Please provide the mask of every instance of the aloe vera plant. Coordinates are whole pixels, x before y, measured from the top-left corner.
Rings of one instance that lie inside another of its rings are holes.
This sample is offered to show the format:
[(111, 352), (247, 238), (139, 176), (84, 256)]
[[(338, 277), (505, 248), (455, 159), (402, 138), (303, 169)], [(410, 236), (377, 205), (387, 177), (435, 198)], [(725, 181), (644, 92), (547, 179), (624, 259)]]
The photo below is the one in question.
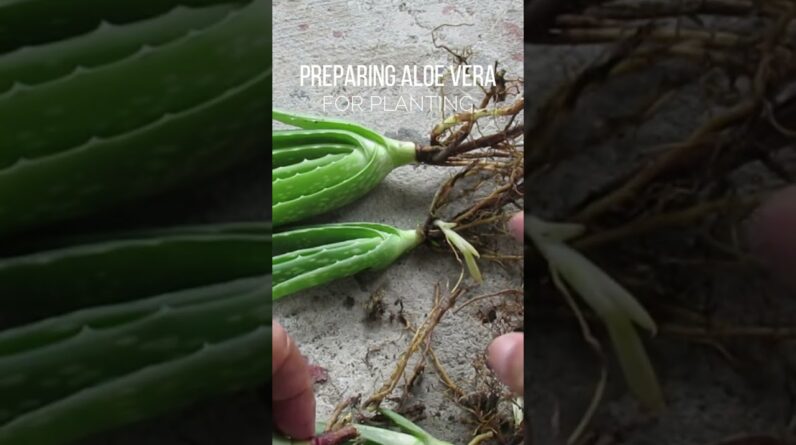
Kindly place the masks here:
[(115, 233), (113, 237), (89, 236), (80, 244), (63, 247), (0, 261), (0, 304), (38, 321), (0, 332), (0, 444), (62, 445), (93, 433), (160, 414), (210, 396), (263, 384), (269, 379), (270, 357), (271, 289), (270, 264), (263, 257), (271, 248), (270, 223), (241, 223)]
[[(3, 2), (0, 6), (0, 53), (14, 50), (22, 47), (36, 45), (58, 40), (62, 40), (89, 32), (104, 22), (116, 24), (124, 24), (148, 19), (164, 13), (181, 5), (189, 7), (198, 7), (221, 3), (217, 0), (121, 0), (113, 4), (109, 4), (100, 0), (82, 0), (81, 5), (84, 9), (77, 13), (73, 5), (67, 5), (57, 0), (23, 0), (21, 1)], [(243, 3), (243, 0), (226, 0), (225, 3)]]
[[(424, 241), (422, 230), (403, 230), (385, 224), (365, 223), (338, 223), (304, 227), (273, 233), (273, 253), (272, 260), (274, 287), (272, 299), (277, 300), (287, 295), (341, 278), (348, 277), (365, 270), (378, 270), (386, 267)], [(465, 263), (474, 281), (481, 282), (481, 275), (474, 258), (479, 255), (475, 248), (453, 230), (454, 225), (437, 221), (436, 225), (444, 228), (443, 233), (452, 247), (465, 257)]]
[[(110, 3), (102, 1), (17, 0), (0, 3), (0, 188), (0, 236), (83, 215), (195, 181), (259, 155), (267, 142), (264, 127), (271, 95), (271, 3), (264, 0), (122, 0)], [(207, 397), (259, 385), (269, 380), (271, 304), (270, 265), (264, 255), (271, 248), (270, 224), (235, 224), (135, 232), (55, 241), (53, 247), (0, 260), (0, 323), (8, 330), (0, 331), (0, 443), (10, 445), (61, 445), (94, 433), (163, 413)]]
[(418, 245), (423, 239), (422, 234), (415, 230), (401, 230), (387, 225), (368, 223), (341, 223), (300, 228), (288, 231), (275, 233), (273, 237), (273, 300), (278, 299), (295, 292), (339, 278), (346, 277), (367, 269), (377, 269), (386, 267), (407, 251)]
[[(273, 109), (272, 119), (299, 129), (272, 130), (272, 200), (273, 222), (275, 226), (302, 221), (352, 202), (366, 194), (396, 167), (418, 161), (418, 148), (414, 143), (388, 138), (369, 128), (339, 119), (314, 117)], [(349, 276), (366, 269), (378, 269), (384, 267), (424, 240), (422, 231), (402, 230), (379, 224), (353, 223), (349, 225), (335, 224), (290, 230), (274, 235), (274, 299), (339, 278)], [(455, 224), (435, 220), (434, 225), (441, 230), (451, 247), (460, 252), (471, 275), (477, 283), (482, 280), (475, 260), (479, 255), (474, 247), (454, 231)]]
[(88, 239), (81, 243), (0, 260), (0, 311), (6, 324), (18, 324), (93, 306), (125, 302), (166, 292), (229, 281), (235, 279), (268, 274), (271, 266), (266, 258), (271, 248), (270, 223), (251, 223), (247, 224), (224, 224), (166, 230), (152, 230)]
[(415, 162), (415, 145), (410, 142), (399, 141), (383, 136), (368, 128), (341, 120), (310, 117), (273, 109), (272, 119), (300, 128), (296, 130), (276, 130), (272, 132), (273, 149), (272, 154), (272, 198), (273, 222), (275, 226), (297, 221), (343, 206), (362, 196), (374, 187), (395, 167)]
[(43, 445), (68, 443), (78, 438), (116, 426), (146, 418), (212, 395), (255, 386), (266, 382), (270, 365), (270, 297), (271, 285), (269, 277), (254, 277), (236, 281), (180, 291), (131, 302), (87, 309), (0, 333), (0, 393), (4, 401), (0, 413), (0, 443), (12, 445), (34, 443)]
[[(71, 3), (65, 12), (60, 2), (26, 0), (0, 4), (0, 36), (12, 29), (23, 28), (0, 44), (0, 81), (0, 218), (0, 235), (100, 210), (130, 199), (150, 195), (209, 175), (256, 156), (268, 142), (263, 131), (271, 92), (270, 3), (264, 0), (233, 1), (195, 0), (178, 4), (171, 2), (130, 2), (110, 8), (93, 0)], [(58, 26), (43, 19), (59, 9)]]
[(580, 235), (585, 228), (576, 224), (561, 224), (549, 223), (531, 215), (526, 215), (525, 224), (529, 237), (549, 264), (552, 276), (564, 293), (571, 287), (590, 306), (605, 324), (627, 382), (632, 391), (644, 405), (653, 410), (662, 410), (665, 404), (661, 389), (649, 358), (633, 323), (655, 334), (657, 325), (647, 312), (629, 292), (612, 278), (575, 249), (567, 245), (566, 241)]

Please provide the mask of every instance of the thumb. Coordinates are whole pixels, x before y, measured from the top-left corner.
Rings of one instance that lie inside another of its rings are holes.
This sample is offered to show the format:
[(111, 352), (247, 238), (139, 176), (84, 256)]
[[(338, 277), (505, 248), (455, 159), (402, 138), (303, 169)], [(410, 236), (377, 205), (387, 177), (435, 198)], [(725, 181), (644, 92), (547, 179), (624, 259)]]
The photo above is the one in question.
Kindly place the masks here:
[(278, 322), (274, 320), (272, 330), (272, 376), (273, 410), (274, 421), (278, 429), (289, 436), (302, 439), (312, 437), (314, 432), (315, 414), (315, 401), (309, 367), (296, 345)]
[(521, 211), (512, 216), (509, 220), (507, 224), (508, 231), (515, 239), (519, 241), (523, 241), (524, 237), (524, 215)]
[(752, 229), (751, 235), (755, 250), (768, 267), (791, 287), (796, 290), (796, 229), (796, 187), (789, 187), (775, 194), (758, 210)]
[(524, 337), (522, 333), (509, 333), (501, 336), (495, 339), (490, 345), (487, 352), (489, 365), (499, 379), (505, 384), (517, 395), (522, 396), (524, 391)]

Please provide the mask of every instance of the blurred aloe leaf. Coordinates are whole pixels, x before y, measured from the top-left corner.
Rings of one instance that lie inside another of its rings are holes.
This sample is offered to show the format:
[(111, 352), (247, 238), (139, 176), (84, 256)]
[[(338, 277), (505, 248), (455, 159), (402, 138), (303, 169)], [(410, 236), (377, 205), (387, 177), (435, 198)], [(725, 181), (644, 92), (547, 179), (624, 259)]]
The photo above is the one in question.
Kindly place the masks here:
[(654, 334), (657, 330), (655, 322), (637, 300), (620, 284), (578, 251), (566, 244), (566, 240), (571, 239), (584, 231), (580, 225), (549, 223), (531, 215), (526, 215), (526, 231), (543, 257), (547, 260), (552, 274), (559, 277), (586, 302), (605, 324), (627, 382), (631, 390), (644, 406), (655, 411), (661, 411), (666, 405), (653, 367), (634, 326), (634, 322)]

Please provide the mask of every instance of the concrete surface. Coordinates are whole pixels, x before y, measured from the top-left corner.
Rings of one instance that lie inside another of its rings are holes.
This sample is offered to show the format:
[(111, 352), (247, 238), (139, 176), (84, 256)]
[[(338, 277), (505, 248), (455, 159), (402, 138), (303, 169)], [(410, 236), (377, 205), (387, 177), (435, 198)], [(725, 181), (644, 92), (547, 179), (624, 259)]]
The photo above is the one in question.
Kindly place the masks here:
[[(369, 64), (418, 65), (451, 63), (447, 53), (432, 45), (431, 30), (442, 24), (473, 24), (469, 26), (442, 29), (439, 40), (452, 48), (472, 47), (472, 63), (483, 65), (499, 60), (513, 78), (522, 75), (522, 5), (516, 0), (447, 2), (441, 1), (274, 1), (274, 105), (289, 110), (322, 115), (322, 97), (327, 94), (401, 96), (435, 94), (432, 88), (315, 88), (299, 86), (300, 64)], [(319, 419), (327, 418), (336, 404), (359, 393), (366, 399), (386, 380), (409, 341), (407, 332), (387, 315), (380, 321), (367, 323), (365, 306), (371, 294), (382, 286), (388, 314), (397, 310), (394, 302), (401, 300), (407, 318), (417, 326), (431, 310), (434, 283), (454, 283), (460, 270), (452, 258), (421, 246), (382, 273), (369, 273), (281, 299), (273, 312), (297, 341), (306, 357), (329, 371), (329, 382), (317, 386)], [(410, 229), (423, 222), (435, 191), (451, 172), (445, 169), (407, 166), (393, 171), (384, 182), (362, 200), (319, 220), (332, 221), (364, 221), (384, 223)], [(473, 310), (447, 315), (434, 332), (433, 345), (452, 378), (466, 386), (475, 377), (474, 362), (482, 358), (487, 344), (494, 335), (489, 326), (482, 323)], [(414, 392), (412, 403), (426, 404), (426, 418), (418, 423), (437, 437), (456, 443), (466, 443), (472, 435), (460, 421), (464, 413), (454, 406), (429, 365), (426, 375)], [(393, 137), (416, 142), (427, 142), (430, 128), (441, 119), (439, 112), (405, 112), (331, 113), (326, 114), (353, 120)], [(469, 296), (521, 285), (521, 274), (485, 265), (487, 282)]]

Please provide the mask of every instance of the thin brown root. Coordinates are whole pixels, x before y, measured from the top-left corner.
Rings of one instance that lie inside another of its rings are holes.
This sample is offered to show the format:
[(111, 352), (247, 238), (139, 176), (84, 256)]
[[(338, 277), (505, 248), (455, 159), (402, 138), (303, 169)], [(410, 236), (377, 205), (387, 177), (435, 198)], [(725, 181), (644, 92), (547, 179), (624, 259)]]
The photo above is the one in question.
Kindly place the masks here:
[(440, 321), (442, 317), (455, 303), (458, 297), (465, 292), (464, 289), (457, 287), (451, 291), (447, 299), (442, 300), (441, 295), (440, 286), (437, 284), (434, 291), (434, 299), (440, 302), (434, 306), (429, 315), (414, 335), (407, 350), (401, 355), (391, 376), (383, 386), (364, 403), (364, 408), (379, 406), (383, 400), (393, 392), (404, 373), (408, 364), (410, 358), (426, 343), (434, 328)]

